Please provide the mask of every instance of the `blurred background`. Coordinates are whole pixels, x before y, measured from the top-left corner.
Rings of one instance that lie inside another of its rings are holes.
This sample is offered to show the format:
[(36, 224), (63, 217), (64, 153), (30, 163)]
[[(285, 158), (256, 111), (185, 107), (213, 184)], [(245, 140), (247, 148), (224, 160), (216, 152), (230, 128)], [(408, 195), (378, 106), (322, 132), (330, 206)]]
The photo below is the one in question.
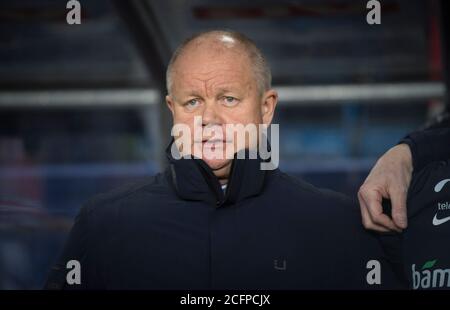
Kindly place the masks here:
[(287, 172), (299, 176), (316, 185), (354, 195), (377, 158), (407, 133), (418, 128), (445, 109), (448, 84), (449, 3), (438, 0), (381, 0), (381, 25), (367, 25), (367, 1), (336, 0), (292, 1), (182, 0), (144, 1), (81, 0), (81, 25), (67, 25), (66, 0), (0, 0), (0, 289), (36, 289), (42, 287), (49, 268), (56, 259), (79, 208), (90, 197), (126, 183), (140, 180), (163, 169), (165, 164), (164, 150), (170, 135), (171, 120), (164, 102), (165, 88), (165, 68), (173, 50), (184, 38), (198, 31), (217, 28), (228, 28), (242, 32), (254, 40), (269, 60), (273, 74), (273, 85), (279, 92), (280, 100), (274, 122), (280, 124), (280, 167)]

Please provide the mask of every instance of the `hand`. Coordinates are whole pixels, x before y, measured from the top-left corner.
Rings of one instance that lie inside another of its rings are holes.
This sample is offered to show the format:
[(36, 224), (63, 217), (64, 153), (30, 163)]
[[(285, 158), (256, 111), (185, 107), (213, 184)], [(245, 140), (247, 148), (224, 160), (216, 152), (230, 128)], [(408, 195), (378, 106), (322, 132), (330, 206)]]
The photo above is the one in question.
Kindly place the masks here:
[[(413, 168), (411, 151), (406, 144), (401, 144), (392, 148), (381, 157), (379, 159), (358, 191), (358, 195), (364, 228), (380, 232), (384, 232), (395, 231), (400, 232), (407, 227), (407, 215), (406, 204), (407, 194), (411, 179)], [(390, 199), (392, 207), (392, 219), (382, 212), (382, 198)]]

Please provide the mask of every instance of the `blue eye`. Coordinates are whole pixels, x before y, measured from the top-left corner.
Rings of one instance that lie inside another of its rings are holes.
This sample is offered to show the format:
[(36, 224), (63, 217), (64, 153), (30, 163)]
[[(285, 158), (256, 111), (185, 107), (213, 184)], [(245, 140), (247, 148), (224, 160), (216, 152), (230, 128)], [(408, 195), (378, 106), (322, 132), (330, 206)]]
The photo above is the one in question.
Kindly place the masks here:
[(225, 96), (224, 99), (225, 104), (229, 105), (233, 105), (237, 103), (238, 100), (235, 98), (231, 96)]
[(185, 104), (185, 106), (189, 107), (187, 108), (192, 108), (197, 106), (199, 104), (199, 100), (197, 99), (192, 99), (188, 101)]

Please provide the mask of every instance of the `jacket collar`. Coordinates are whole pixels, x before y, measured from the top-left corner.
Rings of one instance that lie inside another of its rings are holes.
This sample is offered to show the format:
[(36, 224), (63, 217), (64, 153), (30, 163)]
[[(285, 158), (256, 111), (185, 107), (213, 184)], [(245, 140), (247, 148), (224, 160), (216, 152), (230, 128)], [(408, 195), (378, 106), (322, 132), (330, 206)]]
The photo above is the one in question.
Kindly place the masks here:
[(226, 192), (224, 193), (218, 180), (209, 167), (203, 160), (196, 158), (184, 158), (176, 159), (172, 156), (171, 151), (173, 140), (166, 149), (166, 155), (169, 161), (169, 165), (166, 171), (166, 174), (173, 185), (177, 194), (181, 199), (193, 201), (204, 201), (212, 204), (218, 207), (225, 205), (233, 204), (246, 198), (259, 195), (262, 191), (265, 183), (271, 171), (261, 170), (260, 165), (263, 161), (258, 154), (257, 159), (249, 159), (249, 150), (243, 150), (244, 154), (243, 159), (238, 158), (236, 153), (233, 160), (227, 185)]

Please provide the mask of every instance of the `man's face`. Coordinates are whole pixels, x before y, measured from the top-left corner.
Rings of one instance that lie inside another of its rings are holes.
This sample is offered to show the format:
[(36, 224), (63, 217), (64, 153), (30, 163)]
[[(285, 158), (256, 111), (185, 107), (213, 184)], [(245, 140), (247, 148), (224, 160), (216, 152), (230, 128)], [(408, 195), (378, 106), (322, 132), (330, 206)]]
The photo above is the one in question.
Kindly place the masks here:
[[(272, 91), (261, 94), (248, 58), (245, 53), (235, 48), (217, 47), (204, 43), (188, 49), (177, 59), (173, 69), (171, 94), (165, 98), (172, 112), (174, 124), (185, 124), (190, 127), (192, 139), (191, 150), (198, 146), (203, 150), (202, 159), (215, 171), (222, 169), (231, 163), (231, 159), (226, 158), (226, 153), (231, 146), (236, 152), (240, 149), (235, 138), (226, 137), (226, 124), (255, 124), (270, 123), (276, 101), (276, 93)], [(212, 150), (223, 154), (222, 158), (208, 158), (204, 152)], [(203, 137), (194, 138), (194, 125), (203, 127)], [(224, 137), (217, 139), (217, 129), (222, 131)], [(200, 116), (202, 124), (195, 124), (194, 118)], [(245, 146), (248, 147), (248, 140)]]

